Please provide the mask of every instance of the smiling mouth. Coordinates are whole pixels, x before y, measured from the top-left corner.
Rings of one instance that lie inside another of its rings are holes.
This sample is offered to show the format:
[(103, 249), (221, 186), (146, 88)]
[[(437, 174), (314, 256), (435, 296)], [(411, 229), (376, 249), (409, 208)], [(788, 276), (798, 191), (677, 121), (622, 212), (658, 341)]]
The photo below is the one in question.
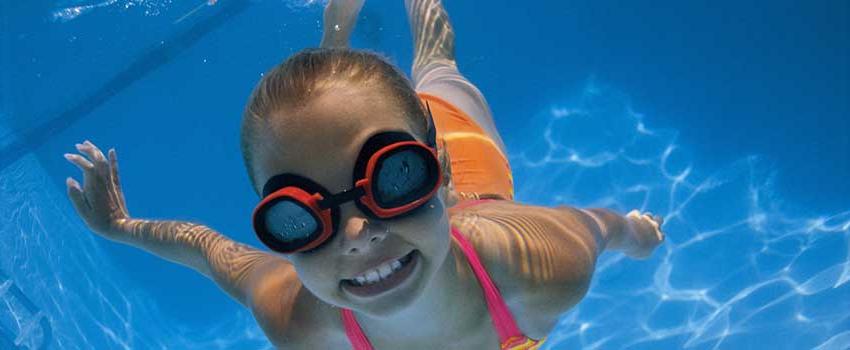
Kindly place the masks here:
[(419, 261), (419, 254), (418, 250), (414, 250), (406, 255), (398, 259), (383, 264), (351, 279), (343, 279), (340, 283), (342, 288), (353, 295), (364, 297), (377, 295), (392, 289), (398, 286), (409, 277)]

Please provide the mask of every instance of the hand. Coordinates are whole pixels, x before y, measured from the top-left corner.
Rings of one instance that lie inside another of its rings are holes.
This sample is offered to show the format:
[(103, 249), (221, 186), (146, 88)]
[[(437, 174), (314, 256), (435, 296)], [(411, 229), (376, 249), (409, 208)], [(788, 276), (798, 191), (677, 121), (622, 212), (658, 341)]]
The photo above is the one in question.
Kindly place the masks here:
[(660, 228), (663, 223), (663, 217), (647, 212), (642, 214), (637, 210), (632, 210), (626, 216), (629, 220), (633, 236), (631, 240), (633, 245), (628, 249), (624, 249), (626, 254), (633, 257), (640, 258), (649, 256), (652, 252), (664, 239), (664, 235)]
[(108, 239), (117, 240), (122, 236), (118, 225), (129, 217), (119, 180), (116, 153), (114, 149), (110, 149), (108, 162), (100, 150), (87, 139), (84, 143), (76, 145), (77, 150), (87, 157), (77, 154), (65, 154), (64, 157), (83, 171), (84, 186), (81, 188), (80, 184), (71, 177), (66, 178), (67, 192), (77, 212), (94, 232)]

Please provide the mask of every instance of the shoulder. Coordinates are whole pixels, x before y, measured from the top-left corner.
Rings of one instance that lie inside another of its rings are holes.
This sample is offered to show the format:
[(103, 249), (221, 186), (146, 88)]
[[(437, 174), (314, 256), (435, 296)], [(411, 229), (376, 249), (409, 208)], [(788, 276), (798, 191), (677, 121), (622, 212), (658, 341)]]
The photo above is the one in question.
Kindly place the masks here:
[[(450, 220), (452, 225), (463, 233), (474, 245), (482, 258), (492, 258), (494, 264), (503, 263), (510, 264), (505, 259), (520, 253), (527, 253), (524, 257), (531, 258), (535, 254), (547, 254), (568, 253), (572, 255), (581, 255), (595, 258), (598, 248), (596, 238), (599, 228), (593, 219), (581, 210), (568, 207), (547, 207), (524, 204), (508, 200), (495, 200), (468, 207), (450, 210)], [(531, 277), (540, 279), (557, 278), (557, 275), (542, 274), (541, 270), (535, 274), (530, 265), (514, 265), (516, 272), (532, 273)], [(566, 246), (573, 246), (570, 252), (559, 252), (550, 250)], [(578, 246), (569, 243), (579, 243)]]
[(596, 252), (586, 248), (578, 237), (592, 237), (593, 223), (568, 209), (532, 206), (510, 201), (492, 201), (452, 212), (451, 224), (471, 242), (489, 274), (512, 310), (520, 326), (529, 336), (536, 337), (544, 336), (554, 325), (560, 315), (578, 302), (587, 290), (595, 264)]
[(560, 209), (527, 205), (511, 201), (500, 200), (488, 202), (453, 212), (451, 218), (452, 225), (471, 242), (482, 261), (495, 278), (504, 278), (505, 288), (533, 288), (562, 282), (572, 278), (567, 274), (570, 270), (557, 268), (549, 258), (575, 256), (595, 259), (595, 252), (573, 249), (566, 251), (558, 249), (568, 247), (567, 241), (572, 237), (581, 236), (592, 228), (584, 222), (570, 219), (569, 214)]

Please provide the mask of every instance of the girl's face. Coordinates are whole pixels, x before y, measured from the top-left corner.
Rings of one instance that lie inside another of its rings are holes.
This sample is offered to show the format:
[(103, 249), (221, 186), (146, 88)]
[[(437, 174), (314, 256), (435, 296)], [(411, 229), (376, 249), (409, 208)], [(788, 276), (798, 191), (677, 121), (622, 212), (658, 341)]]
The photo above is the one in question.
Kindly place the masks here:
[[(410, 214), (394, 219), (380, 220), (367, 216), (351, 201), (339, 207), (339, 227), (333, 237), (314, 251), (284, 255), (294, 266), (303, 284), (319, 298), (330, 304), (376, 315), (387, 315), (411, 305), (421, 294), (448, 254), (450, 241), (448, 219), (443, 195), (435, 195), (430, 201)], [(405, 115), (406, 111), (392, 98), (375, 89), (350, 86), (346, 89), (334, 90), (323, 94), (298, 110), (288, 110), (270, 118), (274, 123), (260, 133), (254, 160), (258, 187), (279, 173), (293, 173), (312, 179), (333, 194), (351, 188), (353, 169), (362, 145), (374, 134), (389, 131), (405, 132), (421, 141), (410, 122), (417, 119)], [(384, 274), (379, 282), (365, 285), (351, 284), (359, 276), (376, 278), (373, 268)], [(386, 267), (379, 269), (385, 263), (394, 268), (388, 277)]]

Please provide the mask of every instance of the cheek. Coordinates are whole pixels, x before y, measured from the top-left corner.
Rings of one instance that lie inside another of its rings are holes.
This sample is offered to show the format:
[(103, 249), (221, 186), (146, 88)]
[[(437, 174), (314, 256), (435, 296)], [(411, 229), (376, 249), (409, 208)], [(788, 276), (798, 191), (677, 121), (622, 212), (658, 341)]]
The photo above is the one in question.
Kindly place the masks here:
[(443, 250), (447, 250), (449, 239), (449, 231), (448, 214), (441, 200), (434, 197), (430, 202), (419, 208), (417, 213), (409, 217), (398, 223), (398, 227), (392, 228), (398, 232), (403, 232), (407, 233), (407, 238), (410, 242), (424, 250), (423, 253), (438, 254)]
[(335, 290), (339, 281), (336, 278), (335, 264), (329, 263), (331, 258), (324, 258), (319, 255), (303, 255), (296, 257), (291, 257), (290, 260), (295, 268), (298, 275), (299, 279), (306, 288), (318, 296), (323, 299)]

